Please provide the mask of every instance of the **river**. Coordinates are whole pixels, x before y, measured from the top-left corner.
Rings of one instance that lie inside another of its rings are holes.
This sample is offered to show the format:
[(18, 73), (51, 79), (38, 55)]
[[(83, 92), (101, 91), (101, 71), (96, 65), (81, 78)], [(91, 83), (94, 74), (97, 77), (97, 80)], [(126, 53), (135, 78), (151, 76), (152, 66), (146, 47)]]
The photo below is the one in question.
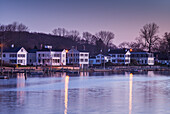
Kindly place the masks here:
[(99, 73), (92, 73), (84, 72), (86, 73), (75, 74), (57, 73), (50, 76), (30, 76), (25, 80), (24, 74), (17, 74), (17, 76), (9, 79), (0, 79), (0, 114), (170, 114), (170, 72), (149, 72), (141, 73)]

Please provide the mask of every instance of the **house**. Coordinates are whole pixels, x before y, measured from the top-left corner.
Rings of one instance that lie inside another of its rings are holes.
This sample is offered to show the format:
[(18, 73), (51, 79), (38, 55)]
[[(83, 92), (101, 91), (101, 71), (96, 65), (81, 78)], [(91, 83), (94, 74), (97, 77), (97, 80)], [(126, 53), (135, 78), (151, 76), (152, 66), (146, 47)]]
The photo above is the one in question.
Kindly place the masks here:
[(145, 52), (131, 52), (131, 61), (135, 60), (137, 63), (137, 64), (144, 65), (154, 65), (154, 57), (153, 53)]
[(27, 64), (30, 65), (36, 65), (36, 52), (39, 50), (37, 49), (31, 49), (27, 51), (29, 52), (28, 53), (27, 56), (28, 54), (27, 59)]
[(82, 68), (90, 66), (89, 65), (89, 52), (84, 50), (70, 49), (67, 54), (67, 64), (71, 64), (76, 65)]
[(110, 55), (110, 61), (114, 64), (130, 64), (130, 56), (131, 54), (129, 50), (127, 49), (115, 49), (113, 50), (109, 50), (108, 54)]
[(108, 55), (98, 54), (98, 55), (91, 57), (90, 56), (89, 62), (90, 66), (104, 64), (102, 63), (110, 62), (111, 57)]
[(25, 47), (10, 47), (12, 48), (5, 49), (3, 50), (2, 57), (3, 62), (8, 63), (14, 64), (27, 65), (27, 51), (23, 48)]
[(41, 49), (43, 50), (37, 50), (36, 53), (36, 63), (37, 65), (41, 65), (50, 66), (50, 65), (55, 66), (66, 65), (66, 51), (65, 49), (57, 50), (45, 49)]
[(168, 53), (165, 53), (161, 52), (163, 53), (157, 52), (155, 54), (154, 52), (155, 62), (163, 65), (169, 65), (170, 63), (170, 51), (168, 55)]

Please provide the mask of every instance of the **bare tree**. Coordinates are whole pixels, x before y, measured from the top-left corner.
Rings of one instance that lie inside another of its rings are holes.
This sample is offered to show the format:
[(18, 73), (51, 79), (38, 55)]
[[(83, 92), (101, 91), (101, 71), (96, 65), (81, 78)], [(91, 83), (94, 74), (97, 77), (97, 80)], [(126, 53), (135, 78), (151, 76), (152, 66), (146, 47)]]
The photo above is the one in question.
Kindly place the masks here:
[(68, 37), (74, 40), (75, 41), (79, 40), (80, 39), (80, 35), (79, 37), (80, 33), (76, 30), (73, 30), (69, 32), (67, 37)]
[(158, 25), (154, 23), (149, 23), (151, 24), (147, 24), (144, 26), (143, 27), (140, 31), (141, 31), (140, 35), (142, 39), (143, 38), (145, 41), (145, 45), (148, 49), (149, 52), (151, 52), (154, 45), (155, 45), (156, 41), (158, 41), (159, 37), (156, 35), (158, 32), (159, 26)]
[(168, 51), (170, 51), (170, 33), (168, 33), (166, 32), (164, 36), (165, 40), (166, 39), (168, 46)]
[(101, 31), (97, 33), (96, 32), (96, 36), (97, 38), (102, 40), (107, 47), (108, 47), (108, 46), (112, 39), (114, 39), (114, 34), (112, 32), (106, 31)]
[(91, 42), (93, 35), (91, 33), (87, 32), (83, 32), (83, 37), (86, 42), (89, 43)]
[(56, 28), (58, 29), (54, 29), (52, 32), (53, 34), (57, 36), (61, 36), (65, 37), (67, 34), (67, 30), (63, 28)]
[(21, 23), (19, 25), (18, 23), (17, 30), (17, 31), (21, 32), (28, 31), (28, 27), (25, 25)]
[(0, 25), (0, 30), (1, 32), (5, 31), (5, 25)]
[(118, 47), (121, 48), (129, 48), (129, 44), (130, 46), (129, 42), (122, 42), (121, 45), (120, 43)]

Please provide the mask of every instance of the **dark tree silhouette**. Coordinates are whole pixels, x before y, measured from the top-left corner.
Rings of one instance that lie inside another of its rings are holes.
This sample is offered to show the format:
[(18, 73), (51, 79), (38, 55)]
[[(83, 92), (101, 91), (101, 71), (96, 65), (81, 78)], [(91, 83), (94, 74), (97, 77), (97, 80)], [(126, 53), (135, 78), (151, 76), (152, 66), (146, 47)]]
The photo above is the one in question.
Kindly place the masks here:
[(154, 23), (152, 23), (144, 25), (142, 29), (139, 31), (141, 31), (140, 35), (142, 39), (143, 38), (145, 41), (145, 47), (147, 47), (149, 52), (151, 52), (153, 47), (155, 44), (159, 39), (160, 38), (156, 35), (158, 32), (159, 26), (158, 25)]
[(91, 43), (91, 42), (93, 35), (91, 33), (87, 32), (83, 32), (83, 37), (86, 42), (87, 43)]
[(108, 48), (110, 42), (111, 42), (112, 39), (114, 39), (114, 34), (112, 32), (106, 31), (101, 31), (97, 33), (96, 34), (97, 39), (101, 39)]

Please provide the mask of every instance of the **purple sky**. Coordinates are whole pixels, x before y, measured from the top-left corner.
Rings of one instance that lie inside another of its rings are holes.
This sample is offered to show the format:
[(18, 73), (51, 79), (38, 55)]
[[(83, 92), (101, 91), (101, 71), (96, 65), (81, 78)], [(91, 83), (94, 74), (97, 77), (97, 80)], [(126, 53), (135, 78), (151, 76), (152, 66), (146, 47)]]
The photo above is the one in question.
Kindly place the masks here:
[(117, 45), (124, 41), (132, 41), (139, 36), (140, 29), (146, 24), (149, 23), (154, 22), (160, 26), (159, 33), (160, 36), (163, 36), (164, 32), (170, 32), (170, 0), (0, 0), (0, 24), (8, 24), (14, 22), (14, 21), (21, 22), (29, 27), (30, 31), (35, 32), (41, 32), (50, 33), (53, 29), (58, 27), (65, 28), (68, 30), (77, 30), (81, 33), (87, 31), (93, 34), (101, 30), (105, 30), (113, 32), (115, 34), (115, 38), (112, 42)]

